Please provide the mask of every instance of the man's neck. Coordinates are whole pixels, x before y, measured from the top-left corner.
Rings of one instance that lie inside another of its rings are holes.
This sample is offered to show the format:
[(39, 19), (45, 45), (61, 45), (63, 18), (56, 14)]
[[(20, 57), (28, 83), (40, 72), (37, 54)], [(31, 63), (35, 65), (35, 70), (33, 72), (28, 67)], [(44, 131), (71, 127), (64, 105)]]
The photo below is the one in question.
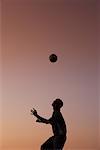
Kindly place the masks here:
[(54, 109), (54, 112), (60, 112), (60, 109)]

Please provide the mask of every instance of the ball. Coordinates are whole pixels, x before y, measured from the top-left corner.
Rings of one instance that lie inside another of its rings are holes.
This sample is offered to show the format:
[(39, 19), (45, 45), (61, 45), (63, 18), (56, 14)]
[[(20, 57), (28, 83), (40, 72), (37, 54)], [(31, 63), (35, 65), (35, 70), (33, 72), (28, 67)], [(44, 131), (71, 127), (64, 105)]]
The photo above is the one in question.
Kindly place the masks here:
[(57, 56), (55, 54), (52, 54), (49, 56), (49, 60), (53, 63), (57, 61)]

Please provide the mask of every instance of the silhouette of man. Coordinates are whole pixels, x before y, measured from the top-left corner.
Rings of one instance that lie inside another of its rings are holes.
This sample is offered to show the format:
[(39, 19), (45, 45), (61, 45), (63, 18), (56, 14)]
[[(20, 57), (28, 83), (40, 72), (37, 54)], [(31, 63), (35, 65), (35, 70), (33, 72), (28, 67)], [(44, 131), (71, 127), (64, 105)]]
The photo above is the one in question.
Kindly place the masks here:
[(53, 133), (54, 135), (47, 140), (41, 147), (41, 150), (62, 150), (64, 146), (66, 139), (66, 125), (63, 117), (60, 111), (60, 110), (63, 105), (63, 103), (61, 99), (57, 99), (52, 103), (53, 109), (53, 113), (51, 118), (49, 119), (48, 120), (38, 115), (36, 110), (33, 107), (33, 110), (31, 110), (32, 114), (36, 117), (37, 117), (37, 118), (36, 122), (43, 122), (41, 123), (51, 124), (52, 126)]

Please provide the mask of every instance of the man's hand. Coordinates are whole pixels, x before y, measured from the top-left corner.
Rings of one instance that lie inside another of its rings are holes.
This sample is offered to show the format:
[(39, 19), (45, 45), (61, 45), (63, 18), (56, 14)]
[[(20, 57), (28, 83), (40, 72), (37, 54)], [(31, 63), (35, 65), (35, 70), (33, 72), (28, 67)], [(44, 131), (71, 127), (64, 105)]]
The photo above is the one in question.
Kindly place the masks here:
[(31, 108), (31, 113), (32, 115), (37, 116), (37, 111), (33, 108), (32, 110)]
[(39, 119), (37, 119), (36, 122), (40, 122), (41, 124), (41, 120)]
[(46, 124), (50, 123), (50, 121), (38, 115), (36, 110), (34, 109), (35, 108), (31, 109), (31, 114), (35, 116), (37, 118), (36, 122), (46, 123)]

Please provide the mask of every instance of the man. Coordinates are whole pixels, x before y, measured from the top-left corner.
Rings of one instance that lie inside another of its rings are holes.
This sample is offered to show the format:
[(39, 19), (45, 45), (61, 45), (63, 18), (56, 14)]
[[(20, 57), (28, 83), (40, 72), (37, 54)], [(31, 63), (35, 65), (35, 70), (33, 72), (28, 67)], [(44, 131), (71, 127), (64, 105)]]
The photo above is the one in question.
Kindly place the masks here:
[(62, 115), (60, 111), (60, 110), (63, 105), (63, 103), (61, 99), (57, 99), (52, 103), (53, 109), (53, 113), (51, 118), (49, 119), (48, 120), (38, 115), (36, 110), (34, 109), (31, 110), (33, 116), (34, 115), (36, 118), (37, 116), (37, 120), (35, 121), (44, 123), (48, 124), (51, 124), (52, 126), (52, 128), (54, 136), (50, 137), (41, 147), (41, 150), (62, 150), (64, 146), (66, 139), (66, 125)]

